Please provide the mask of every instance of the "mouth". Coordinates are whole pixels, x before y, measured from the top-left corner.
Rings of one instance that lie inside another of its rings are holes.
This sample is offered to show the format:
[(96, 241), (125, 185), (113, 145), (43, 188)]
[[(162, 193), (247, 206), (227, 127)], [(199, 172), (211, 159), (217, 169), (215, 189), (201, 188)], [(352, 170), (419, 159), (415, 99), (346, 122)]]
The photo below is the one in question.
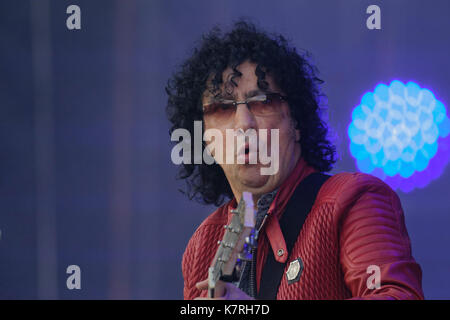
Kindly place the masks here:
[(245, 146), (244, 150), (244, 154), (246, 155), (249, 154), (250, 150), (248, 142)]
[(255, 156), (254, 160), (255, 159), (256, 161), (258, 152), (256, 149), (256, 152), (251, 152), (249, 143), (247, 142), (241, 147), (237, 153), (237, 159), (238, 159), (237, 163), (242, 164), (256, 164), (256, 162), (254, 163), (250, 163), (250, 155)]

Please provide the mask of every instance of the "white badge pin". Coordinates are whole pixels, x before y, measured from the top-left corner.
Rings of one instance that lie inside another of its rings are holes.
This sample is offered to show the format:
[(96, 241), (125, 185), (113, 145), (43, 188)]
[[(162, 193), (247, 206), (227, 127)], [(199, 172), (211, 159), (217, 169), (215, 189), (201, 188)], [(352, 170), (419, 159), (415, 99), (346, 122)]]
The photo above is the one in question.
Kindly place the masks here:
[(286, 272), (286, 277), (287, 279), (289, 285), (298, 281), (303, 270), (304, 266), (302, 261), (301, 258), (297, 258), (297, 259), (291, 262), (290, 263), (287, 271)]

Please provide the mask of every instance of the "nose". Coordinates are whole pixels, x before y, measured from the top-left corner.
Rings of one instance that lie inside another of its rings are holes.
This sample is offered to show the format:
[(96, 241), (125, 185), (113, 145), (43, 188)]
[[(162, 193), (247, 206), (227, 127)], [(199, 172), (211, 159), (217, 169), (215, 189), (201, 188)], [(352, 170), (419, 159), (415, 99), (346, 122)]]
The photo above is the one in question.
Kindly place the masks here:
[(256, 124), (256, 120), (253, 114), (249, 109), (245, 103), (244, 103), (236, 105), (236, 109), (234, 123), (234, 128), (235, 130), (240, 128), (245, 131), (244, 132), (248, 129), (252, 128), (255, 129)]

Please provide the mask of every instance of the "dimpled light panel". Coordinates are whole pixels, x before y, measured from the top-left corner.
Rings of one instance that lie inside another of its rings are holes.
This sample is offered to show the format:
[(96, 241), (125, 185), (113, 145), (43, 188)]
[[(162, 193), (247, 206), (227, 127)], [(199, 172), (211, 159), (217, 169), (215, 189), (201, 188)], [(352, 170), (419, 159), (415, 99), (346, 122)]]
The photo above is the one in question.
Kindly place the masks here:
[(348, 128), (348, 135), (350, 139), (350, 152), (355, 159), (358, 169), (363, 172), (372, 174), (386, 181), (395, 189), (399, 188), (406, 192), (418, 187), (423, 187), (441, 174), (449, 160), (449, 142), (450, 122), (444, 105), (441, 101), (437, 100), (432, 92), (411, 81), (405, 84), (398, 80), (394, 80), (389, 85), (383, 84), (378, 84), (373, 92), (368, 92), (364, 94), (359, 105), (355, 107), (352, 113), (352, 121)]

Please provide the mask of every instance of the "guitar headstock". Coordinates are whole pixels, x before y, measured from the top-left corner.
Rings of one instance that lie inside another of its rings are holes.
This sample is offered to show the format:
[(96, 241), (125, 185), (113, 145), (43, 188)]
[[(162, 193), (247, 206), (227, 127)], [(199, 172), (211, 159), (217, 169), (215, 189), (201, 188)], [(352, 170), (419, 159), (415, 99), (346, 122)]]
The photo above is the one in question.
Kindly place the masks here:
[(243, 270), (239, 269), (242, 260), (251, 260), (251, 256), (250, 247), (254, 245), (255, 214), (252, 194), (248, 192), (244, 192), (236, 209), (232, 210), (233, 215), (229, 225), (224, 226), (226, 230), (222, 241), (219, 241), (219, 247), (216, 253), (213, 264), (209, 269), (208, 282), (208, 297), (220, 296), (223, 295), (215, 290), (217, 281), (223, 276), (231, 277), (235, 272), (239, 273)]

